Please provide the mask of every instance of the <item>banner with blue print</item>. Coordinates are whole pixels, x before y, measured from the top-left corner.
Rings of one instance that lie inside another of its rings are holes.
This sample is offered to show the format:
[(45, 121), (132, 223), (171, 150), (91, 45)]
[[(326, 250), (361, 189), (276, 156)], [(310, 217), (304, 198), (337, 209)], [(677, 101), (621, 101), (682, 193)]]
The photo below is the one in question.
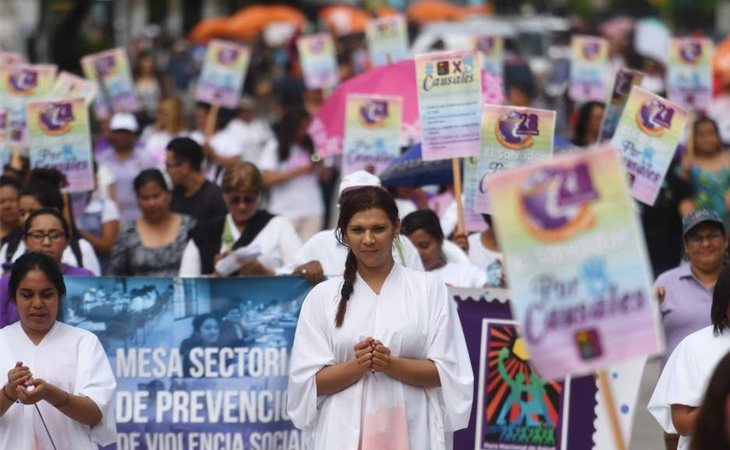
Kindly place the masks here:
[(99, 278), (68, 278), (66, 300), (63, 307), (63, 322), (93, 331), (99, 338), (107, 352), (117, 380), (116, 411), (119, 435), (115, 448), (119, 450), (248, 450), (303, 449), (301, 433), (294, 428), (286, 413), (286, 395), (289, 358), (301, 303), (311, 286), (300, 277), (255, 277), (222, 279), (182, 278), (103, 277)]

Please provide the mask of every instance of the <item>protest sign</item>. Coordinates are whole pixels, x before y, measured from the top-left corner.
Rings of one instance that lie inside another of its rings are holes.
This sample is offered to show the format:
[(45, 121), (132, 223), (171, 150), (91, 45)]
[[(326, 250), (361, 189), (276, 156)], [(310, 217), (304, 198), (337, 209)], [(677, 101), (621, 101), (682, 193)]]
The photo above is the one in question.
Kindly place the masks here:
[(239, 105), (245, 77), (248, 67), (251, 53), (247, 47), (230, 42), (219, 40), (212, 40), (208, 45), (205, 56), (204, 64), (196, 87), (195, 98), (198, 101), (221, 106), (232, 109), (237, 109)]
[(479, 160), (476, 156), (463, 159), (464, 185), (464, 223), (467, 232), (480, 232), (486, 230), (487, 226), (481, 215), (476, 209), (476, 198), (479, 180), (478, 164)]
[(570, 98), (577, 102), (599, 101), (604, 102), (606, 94), (606, 74), (608, 70), (608, 53), (609, 45), (607, 39), (589, 36), (574, 36), (571, 40), (571, 60), (569, 94)]
[(640, 72), (624, 68), (620, 68), (617, 72), (613, 85), (609, 93), (608, 101), (605, 104), (605, 109), (600, 128), (598, 142), (609, 141), (613, 136), (626, 103), (632, 86), (641, 84), (644, 74)]
[(654, 204), (669, 166), (672, 160), (687, 119), (687, 112), (681, 107), (637, 86), (633, 86), (611, 143), (621, 153), (629, 177), (632, 196), (638, 200), (650, 206)]
[(90, 128), (86, 102), (83, 98), (48, 101), (32, 101), (27, 104), (27, 122), (29, 141), (31, 168), (47, 167), (57, 169), (65, 175), (68, 182), (66, 192), (82, 192), (93, 191), (95, 187), (92, 162), (93, 161), (91, 145)]
[(12, 52), (6, 52), (0, 51), (0, 67), (5, 66), (10, 66), (24, 63), (25, 59), (23, 55), (18, 53)]
[(28, 100), (40, 98), (49, 93), (57, 72), (57, 66), (44, 64), (42, 65), (19, 65), (0, 67), (0, 104), (7, 112), (9, 138), (8, 143), (11, 147), (25, 148), (28, 144), (25, 107)]
[(367, 22), (365, 30), (371, 65), (373, 68), (391, 64), (409, 58), (410, 54), (408, 43), (408, 37), (406, 19), (401, 15), (394, 15), (394, 16), (372, 19)]
[(136, 95), (136, 91), (130, 68), (129, 61), (126, 52), (123, 48), (117, 48), (106, 51), (83, 56), (81, 64), (85, 77), (97, 83), (98, 91), (95, 102), (95, 110), (98, 118), (107, 118), (116, 112), (134, 112), (140, 109), (140, 105)]
[(669, 57), (667, 69), (667, 96), (669, 100), (678, 104), (688, 110), (696, 110), (707, 113), (712, 97), (712, 63), (714, 48), (712, 41), (708, 38), (699, 38), (687, 37), (685, 38), (674, 38), (669, 41)]
[(424, 160), (446, 159), (479, 155), (482, 99), (481, 72), (476, 50), (467, 51), (442, 52), (417, 55), (415, 59), (416, 82), (421, 130), (422, 156)]
[(487, 192), (487, 179), (497, 173), (536, 162), (552, 159), (555, 123), (555, 112), (530, 108), (521, 108), (509, 106), (491, 105), (484, 105), (483, 109), (481, 139), (481, 148), (478, 165), (479, 178), (477, 184), (475, 208), (477, 212), (491, 214), (492, 209)]
[(498, 35), (478, 35), (474, 37), (475, 48), (479, 51), (481, 62), (482, 70), (492, 75), (500, 78), (504, 78), (503, 58), (504, 60), (504, 40), (502, 36)]
[(311, 35), (299, 37), (297, 41), (297, 45), (300, 62), (304, 76), (305, 85), (309, 89), (333, 89), (339, 82), (339, 70), (336, 58), (334, 42), (331, 35), (327, 33), (320, 33)]
[(85, 99), (87, 106), (93, 102), (98, 90), (96, 83), (75, 75), (69, 72), (62, 71), (59, 74), (51, 90), (51, 95), (61, 98), (71, 98), (80, 96)]
[(631, 358), (660, 354), (663, 346), (659, 316), (651, 285), (652, 277), (640, 227), (634, 209), (619, 156), (613, 148), (607, 147), (497, 174), (488, 179), (488, 189), (494, 210), (495, 230), (502, 248), (511, 292), (514, 318), (519, 322), (535, 369), (543, 379), (551, 380), (569, 375), (582, 375)]
[(373, 173), (379, 175), (386, 166), (394, 159), (400, 155), (400, 138), (402, 115), (402, 97), (350, 94), (347, 98), (343, 166), (343, 175), (359, 170), (371, 169)]

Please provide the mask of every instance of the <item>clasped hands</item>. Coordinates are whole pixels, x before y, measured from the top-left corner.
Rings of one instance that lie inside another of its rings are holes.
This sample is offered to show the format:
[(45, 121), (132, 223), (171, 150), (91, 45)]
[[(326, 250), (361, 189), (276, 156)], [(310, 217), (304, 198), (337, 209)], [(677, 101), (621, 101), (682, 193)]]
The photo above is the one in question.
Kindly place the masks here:
[(387, 373), (390, 368), (392, 363), (391, 352), (389, 348), (385, 346), (382, 342), (371, 337), (369, 337), (354, 345), (355, 357), (357, 363), (360, 368), (376, 373), (380, 372)]
[[(14, 368), (8, 371), (8, 383), (2, 387), (5, 396), (12, 400), (28, 405), (34, 404), (42, 400), (46, 400), (50, 402), (55, 406), (60, 406), (68, 401), (68, 394), (64, 392), (40, 378), (34, 378), (29, 368), (21, 362), (17, 362)], [(61, 397), (60, 401), (52, 402), (51, 397)], [(66, 399), (62, 398), (65, 393)]]

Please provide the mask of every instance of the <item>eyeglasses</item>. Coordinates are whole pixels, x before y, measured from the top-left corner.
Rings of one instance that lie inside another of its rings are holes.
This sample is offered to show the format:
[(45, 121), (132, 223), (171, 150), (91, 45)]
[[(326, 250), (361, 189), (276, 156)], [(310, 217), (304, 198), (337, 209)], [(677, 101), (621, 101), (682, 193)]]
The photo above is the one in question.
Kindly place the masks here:
[(691, 234), (688, 236), (686, 238), (689, 243), (696, 245), (700, 244), (706, 240), (710, 242), (718, 241), (724, 237), (724, 234), (720, 231), (713, 231), (703, 234)]
[(47, 237), (52, 242), (58, 241), (60, 239), (66, 237), (66, 232), (56, 230), (52, 230), (46, 233), (41, 231), (30, 232), (26, 234), (26, 238), (38, 242), (42, 242)]
[(258, 199), (258, 195), (236, 195), (228, 194), (226, 196), (229, 203), (236, 204), (250, 204), (255, 203)]

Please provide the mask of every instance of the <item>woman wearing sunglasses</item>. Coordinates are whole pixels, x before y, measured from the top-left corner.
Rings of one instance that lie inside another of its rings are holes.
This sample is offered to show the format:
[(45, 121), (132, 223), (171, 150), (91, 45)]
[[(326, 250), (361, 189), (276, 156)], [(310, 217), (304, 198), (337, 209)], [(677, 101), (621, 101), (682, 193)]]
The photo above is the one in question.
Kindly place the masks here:
[(180, 269), (180, 276), (186, 277), (215, 274), (215, 262), (222, 257), (239, 248), (249, 246), (257, 248), (260, 256), (243, 264), (236, 274), (241, 275), (274, 275), (277, 269), (293, 261), (294, 255), (301, 245), (295, 229), (289, 221), (258, 208), (260, 195), (263, 188), (262, 176), (256, 166), (249, 162), (240, 162), (225, 169), (221, 184), (225, 202), (229, 212), (223, 219), (214, 222), (203, 224), (194, 230), (192, 239), (186, 247)]

